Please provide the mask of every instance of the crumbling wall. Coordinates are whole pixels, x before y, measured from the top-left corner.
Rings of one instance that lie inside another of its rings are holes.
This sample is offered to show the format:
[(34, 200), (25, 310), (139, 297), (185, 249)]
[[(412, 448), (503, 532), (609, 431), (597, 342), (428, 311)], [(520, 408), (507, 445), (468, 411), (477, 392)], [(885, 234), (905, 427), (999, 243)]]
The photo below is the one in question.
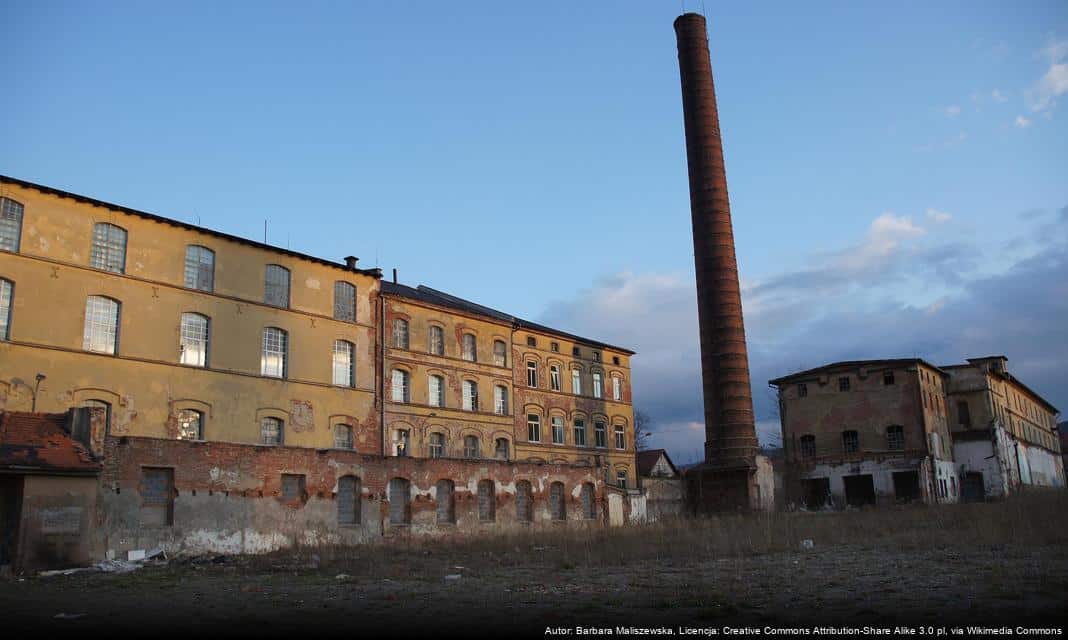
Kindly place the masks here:
[(25, 475), (23, 479), (22, 506), (18, 537), (16, 565), (23, 570), (72, 567), (87, 563), (91, 556), (91, 532), (97, 499), (97, 477), (78, 477)]

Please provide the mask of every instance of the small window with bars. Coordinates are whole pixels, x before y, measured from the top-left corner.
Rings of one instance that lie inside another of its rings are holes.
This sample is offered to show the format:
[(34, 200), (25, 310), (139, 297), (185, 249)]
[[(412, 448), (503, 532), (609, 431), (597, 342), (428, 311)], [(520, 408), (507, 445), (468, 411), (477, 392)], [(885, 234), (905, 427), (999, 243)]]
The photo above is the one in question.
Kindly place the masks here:
[(283, 429), (284, 425), (281, 419), (274, 417), (264, 417), (261, 421), (261, 443), (268, 445), (279, 445), (283, 444), (284, 438)]
[(816, 453), (816, 441), (814, 435), (802, 435), (799, 442), (801, 457), (806, 459), (815, 457)]

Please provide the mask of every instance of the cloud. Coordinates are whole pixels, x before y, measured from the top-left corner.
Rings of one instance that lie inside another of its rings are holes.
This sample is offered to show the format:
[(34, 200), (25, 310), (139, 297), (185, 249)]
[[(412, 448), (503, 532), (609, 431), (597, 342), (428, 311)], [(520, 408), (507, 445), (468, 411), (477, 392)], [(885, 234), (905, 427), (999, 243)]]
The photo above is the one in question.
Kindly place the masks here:
[(1014, 122), (1014, 125), (1019, 128), (1025, 128), (1029, 127), (1032, 123), (1029, 119), (1021, 115), (1018, 115)]
[[(746, 282), (743, 299), (758, 434), (765, 443), (777, 434), (776, 402), (766, 380), (836, 360), (916, 356), (946, 364), (989, 353), (1005, 353), (1010, 359), (1010, 370), (1056, 405), (1068, 408), (1068, 322), (1068, 206), (1059, 210), (1016, 216), (1023, 231), (1019, 256), (992, 274), (981, 269), (1000, 256), (978, 246), (950, 241), (954, 234), (949, 219), (929, 228), (920, 227), (909, 217), (886, 212), (876, 217), (858, 242), (833, 252), (813, 254), (804, 268)], [(695, 286), (692, 272), (675, 274), (623, 273), (599, 279), (572, 299), (551, 303), (539, 319), (562, 328), (636, 349), (633, 368), (635, 404), (651, 415), (657, 427), (650, 444), (667, 448), (678, 461), (700, 459), (704, 438)], [(941, 291), (923, 303), (920, 284)], [(931, 208), (927, 218), (934, 222), (945, 213)]]
[(996, 102), (1003, 103), (1009, 99), (999, 91), (999, 89), (994, 88), (991, 93), (991, 98)]
[(1049, 66), (1041, 78), (1026, 94), (1033, 112), (1047, 112), (1055, 106), (1057, 98), (1068, 92), (1068, 63), (1063, 62), (1068, 55), (1068, 40), (1050, 42), (1041, 52), (1041, 56), (1048, 61)]
[(961, 109), (959, 105), (950, 105), (952, 106), (945, 107), (944, 111), (947, 116), (951, 118), (958, 116), (961, 112)]
[(928, 219), (937, 224), (942, 224), (947, 222), (952, 219), (952, 214), (931, 208), (928, 208), (926, 212)]

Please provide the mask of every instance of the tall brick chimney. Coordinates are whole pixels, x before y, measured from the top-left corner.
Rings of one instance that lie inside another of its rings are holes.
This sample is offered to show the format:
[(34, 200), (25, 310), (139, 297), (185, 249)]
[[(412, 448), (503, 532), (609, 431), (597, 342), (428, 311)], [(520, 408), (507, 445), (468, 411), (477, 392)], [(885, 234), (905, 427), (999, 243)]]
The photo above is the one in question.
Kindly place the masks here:
[(688, 165), (698, 302), (706, 438), (704, 471), (713, 476), (703, 479), (705, 502), (709, 502), (708, 485), (717, 485), (715, 492), (741, 495), (722, 495), (710, 501), (728, 503), (720, 506), (745, 506), (751, 492), (747, 476), (754, 468), (758, 452), (736, 258), (719, 122), (711, 68), (705, 19), (699, 14), (687, 13), (674, 20), (678, 46)]

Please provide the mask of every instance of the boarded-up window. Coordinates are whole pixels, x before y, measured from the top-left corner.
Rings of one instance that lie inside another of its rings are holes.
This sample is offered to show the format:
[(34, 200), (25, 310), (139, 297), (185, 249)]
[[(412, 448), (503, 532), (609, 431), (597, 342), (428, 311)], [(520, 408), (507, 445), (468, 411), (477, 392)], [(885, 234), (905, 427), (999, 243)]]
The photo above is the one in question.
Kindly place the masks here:
[(403, 478), (392, 478), (389, 483), (390, 523), (394, 525), (408, 524), (410, 521), (410, 484), (408, 480)]
[(455, 523), (454, 483), (451, 480), (441, 479), (436, 484), (437, 522), (442, 523)]
[(479, 481), (478, 488), (478, 501), (479, 517), (480, 521), (495, 521), (495, 489), (493, 481), (487, 479)]
[(344, 476), (339, 479), (337, 496), (338, 524), (343, 525), (356, 525), (361, 523), (361, 486), (360, 479), (354, 476)]
[(140, 519), (143, 526), (169, 526), (173, 524), (174, 496), (173, 469), (165, 468), (143, 468), (142, 473), (141, 491), (142, 499)]
[(587, 519), (593, 519), (597, 518), (594, 488), (591, 483), (583, 483), (581, 490), (581, 500), (583, 517)]
[(284, 501), (303, 500), (305, 493), (305, 475), (301, 474), (282, 474), (281, 479), (282, 497)]
[(550, 509), (552, 520), (566, 520), (566, 506), (563, 483), (559, 482), (553, 482), (550, 486)]
[(533, 508), (532, 501), (532, 490), (530, 482), (525, 480), (521, 480), (516, 485), (516, 496), (517, 520), (527, 522), (532, 521)]

